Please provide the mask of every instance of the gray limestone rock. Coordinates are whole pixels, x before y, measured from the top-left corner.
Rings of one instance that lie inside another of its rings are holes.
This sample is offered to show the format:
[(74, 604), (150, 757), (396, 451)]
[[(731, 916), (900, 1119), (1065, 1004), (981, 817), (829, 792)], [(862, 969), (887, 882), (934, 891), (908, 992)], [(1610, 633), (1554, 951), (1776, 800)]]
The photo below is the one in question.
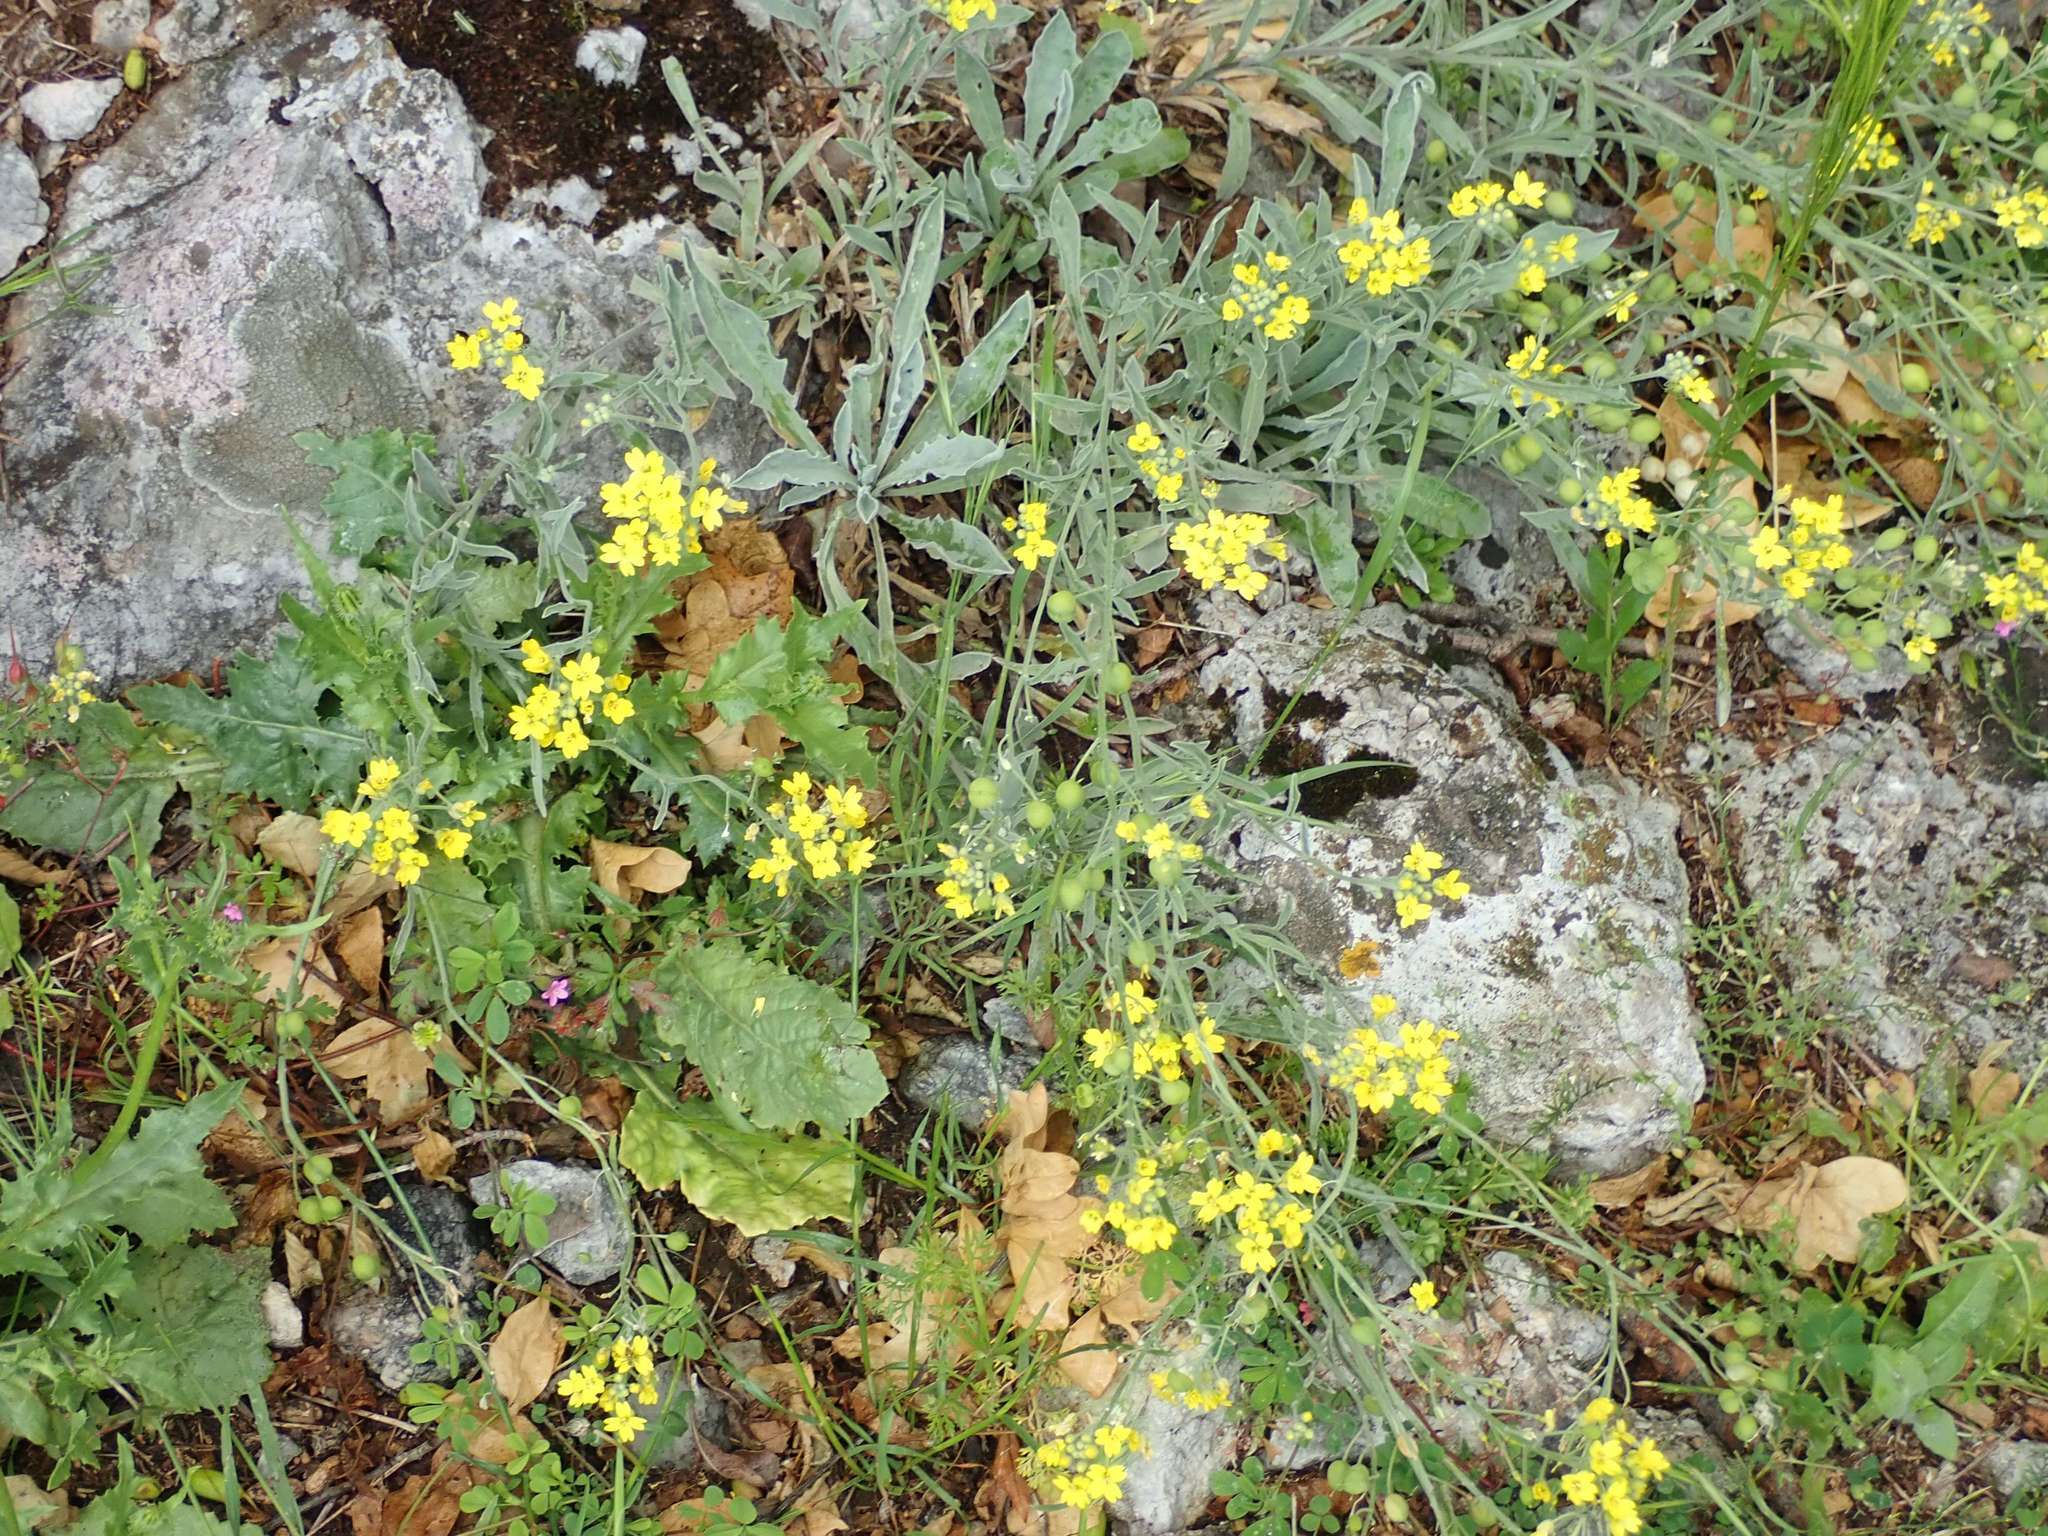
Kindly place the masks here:
[(2048, 1444), (2028, 1440), (2000, 1439), (1988, 1448), (1978, 1460), (1979, 1469), (1997, 1491), (2003, 1501), (2013, 1501), (2028, 1493), (2048, 1488)]
[(1008, 1092), (1023, 1089), (1042, 1054), (1031, 1046), (1005, 1051), (998, 1062), (992, 1062), (989, 1044), (962, 1034), (929, 1045), (903, 1073), (897, 1085), (906, 1099), (922, 1108), (932, 1110), (947, 1109), (964, 1124), (981, 1127), (1005, 1104)]
[(163, 62), (181, 69), (222, 55), (240, 43), (262, 33), (276, 22), (290, 0), (172, 0), (168, 13), (156, 23), (156, 35)]
[(1878, 664), (1867, 672), (1856, 669), (1843, 649), (1802, 614), (1775, 616), (1761, 621), (1761, 635), (1770, 651), (1793, 672), (1808, 689), (1852, 700), (1866, 700), (1874, 694), (1895, 692), (1907, 686), (1914, 678), (1901, 652), (1890, 646), (1878, 655)]
[(20, 99), (21, 111), (48, 140), (66, 142), (80, 139), (91, 133), (124, 86), (119, 78), (48, 81), (25, 90)]
[[(1108, 1416), (1135, 1429), (1148, 1443), (1152, 1454), (1127, 1458), (1123, 1495), (1110, 1505), (1110, 1513), (1127, 1536), (1177, 1536), (1195, 1523), (1211, 1499), (1211, 1474), (1235, 1464), (1246, 1432), (1239, 1415), (1227, 1409), (1201, 1412), (1157, 1394), (1142, 1377), (1123, 1382), (1121, 1395), (1104, 1400), (1111, 1405)], [(1206, 1344), (1188, 1343), (1175, 1352), (1147, 1362), (1144, 1371), (1181, 1369), (1200, 1381), (1218, 1373), (1235, 1382), (1234, 1362), (1214, 1360)]]
[[(2002, 784), (1981, 771), (1967, 748), (1938, 763), (1926, 739), (1907, 720), (1850, 723), (1761, 762), (1746, 744), (1728, 744), (1718, 770), (1734, 781), (1729, 806), (1739, 869), (1747, 889), (1768, 911), (1789, 983), (1827, 1001), (1840, 1024), (1894, 1066), (1917, 1069), (1947, 1042), (1965, 1068), (1996, 1039), (2013, 1041), (2007, 1064), (2026, 1075), (2048, 1054), (2048, 785)], [(1695, 771), (1715, 769), (1702, 750)]]
[(275, 1349), (297, 1349), (305, 1344), (305, 1328), (304, 1319), (287, 1286), (282, 1282), (272, 1280), (259, 1295), (260, 1309), (271, 1347)]
[(479, 1284), (481, 1248), (469, 1205), (452, 1191), (436, 1185), (404, 1185), (404, 1203), (383, 1213), (405, 1249), (381, 1290), (351, 1286), (324, 1315), (327, 1338), (345, 1354), (362, 1361), (388, 1391), (435, 1376), (434, 1366), (413, 1361), (410, 1351), (424, 1338), (423, 1319), (434, 1308), (461, 1306)]
[[(483, 216), (480, 135), (446, 79), (402, 65), (377, 23), (332, 10), (297, 17), (220, 57), (189, 65), (125, 136), (71, 180), (61, 233), (81, 236), (73, 254), (108, 257), (85, 312), (57, 312), (47, 291), (32, 289), (12, 315), (21, 367), (0, 405), (0, 431), (9, 438), (10, 503), (0, 513), (0, 612), (37, 665), (66, 631), (110, 683), (199, 664), (270, 635), (280, 592), (304, 589), (286, 512), (321, 546), (328, 474), (309, 465), (293, 434), (395, 428), (434, 431), (443, 456), (475, 465), (509, 437), (517, 418), (488, 379), (447, 367), (446, 337), (475, 325), (483, 300), (519, 295), (535, 346), (581, 356), (637, 328), (612, 354), (625, 367), (650, 366), (670, 343), (630, 290), (667, 228), (641, 223), (598, 243), (582, 231)], [(756, 411), (724, 405), (677, 455), (708, 454), (743, 470), (775, 441)], [(16, 226), (11, 208), (37, 209), (32, 173), (17, 151), (0, 149), (0, 233)], [(591, 463), (565, 468), (554, 489), (589, 501), (616, 451), (593, 440)], [(172, 16), (224, 18), (231, 35), (254, 30), (256, 9), (192, 3)]]
[[(1228, 735), (1247, 744), (1264, 740), (1278, 705), (1306, 687), (1306, 695), (1259, 765), (1270, 772), (1344, 766), (1303, 791), (1301, 822), (1245, 829), (1231, 856), (1246, 884), (1245, 917), (1279, 924), (1309, 963), (1296, 988), (1307, 1005), (1352, 1025), (1363, 1022), (1373, 993), (1394, 995), (1405, 1019), (1427, 1018), (1459, 1032), (1455, 1068), (1473, 1082), (1473, 1108), (1503, 1141), (1548, 1147), (1564, 1173), (1625, 1172), (1670, 1143), (1704, 1086), (1694, 1010), (1682, 961), (1687, 882), (1676, 844), (1676, 812), (1629, 785), (1582, 776), (1523, 732), (1510, 700), (1483, 675), (1423, 660), (1429, 632), (1396, 608), (1359, 614), (1318, 672), (1311, 669), (1346, 614), (1292, 604), (1255, 617), (1220, 602), (1203, 609), (1204, 622), (1240, 629), (1241, 639), (1202, 669), (1201, 686), (1226, 714)], [(1471, 895), (1410, 928), (1398, 925), (1391, 895), (1360, 883), (1392, 877), (1418, 838), (1462, 871)], [(1347, 981), (1338, 960), (1362, 940), (1371, 943), (1378, 974)]]
[(93, 47), (106, 53), (123, 55), (136, 46), (151, 21), (151, 0), (98, 0), (92, 11), (90, 21), (90, 40)]
[(477, 1205), (505, 1203), (502, 1188), (515, 1185), (530, 1188), (552, 1197), (556, 1204), (546, 1219), (549, 1241), (533, 1253), (534, 1258), (574, 1286), (593, 1286), (614, 1278), (632, 1257), (633, 1237), (629, 1208), (621, 1195), (595, 1167), (529, 1159), (517, 1161), (469, 1180), (470, 1197)]
[(621, 26), (585, 32), (578, 42), (575, 57), (577, 67), (587, 73), (601, 86), (632, 87), (637, 81), (647, 47), (647, 36), (636, 27)]
[(24, 252), (42, 241), (49, 219), (49, 205), (42, 199), (36, 170), (26, 153), (14, 145), (0, 141), (0, 276), (12, 270)]

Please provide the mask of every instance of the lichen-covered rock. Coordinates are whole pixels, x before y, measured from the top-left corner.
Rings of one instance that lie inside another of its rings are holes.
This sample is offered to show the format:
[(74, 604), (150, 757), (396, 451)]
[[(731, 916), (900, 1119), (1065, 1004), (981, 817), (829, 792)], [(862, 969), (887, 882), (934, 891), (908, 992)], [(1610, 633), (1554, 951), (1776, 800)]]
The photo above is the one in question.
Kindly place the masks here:
[(616, 1277), (632, 1256), (633, 1238), (629, 1209), (623, 1197), (599, 1169), (585, 1164), (559, 1164), (525, 1158), (470, 1179), (468, 1188), (475, 1204), (507, 1204), (507, 1192), (516, 1186), (545, 1194), (555, 1203), (545, 1219), (548, 1241), (534, 1250), (533, 1257), (574, 1286), (594, 1286)]
[[(1427, 1017), (1460, 1033), (1455, 1065), (1473, 1082), (1473, 1108), (1503, 1141), (1547, 1147), (1565, 1173), (1626, 1171), (1669, 1143), (1704, 1086), (1695, 1040), (1699, 1025), (1681, 960), (1687, 888), (1672, 809), (1629, 786), (1581, 776), (1524, 734), (1510, 704), (1480, 673), (1444, 669), (1425, 659), (1429, 631), (1396, 608), (1348, 615), (1294, 603), (1260, 615), (1219, 602), (1204, 609), (1204, 623), (1241, 630), (1241, 639), (1202, 669), (1201, 686), (1225, 711), (1225, 733), (1248, 746), (1265, 741), (1280, 708), (1300, 690), (1306, 693), (1256, 765), (1269, 773), (1339, 766), (1302, 790), (1302, 810), (1321, 821), (1241, 832), (1232, 856), (1245, 881), (1248, 918), (1280, 923), (1310, 967), (1293, 980), (1310, 1005), (1363, 1023), (1373, 993), (1393, 994), (1407, 1018)], [(1413, 840), (1443, 853), (1471, 885), (1471, 895), (1416, 926), (1400, 927), (1390, 895), (1359, 883), (1392, 878)], [(1341, 641), (1318, 668), (1326, 643), (1343, 627)]]
[(11, 271), (24, 252), (41, 241), (47, 226), (50, 210), (40, 194), (39, 180), (33, 163), (20, 147), (0, 141), (0, 273)]
[(405, 1247), (380, 1290), (351, 1285), (325, 1313), (326, 1335), (338, 1350), (360, 1361), (390, 1391), (441, 1375), (433, 1363), (413, 1360), (412, 1349), (424, 1339), (424, 1317), (435, 1308), (462, 1304), (479, 1285), (481, 1248), (469, 1206), (452, 1191), (438, 1186), (409, 1184), (403, 1190), (404, 1206), (383, 1213)]
[[(60, 234), (80, 236), (72, 255), (109, 258), (86, 310), (58, 311), (50, 288), (32, 289), (14, 315), (21, 367), (0, 406), (10, 480), (0, 604), (26, 656), (41, 665), (65, 630), (110, 681), (161, 673), (261, 641), (275, 624), (277, 594), (301, 585), (300, 562), (282, 508), (320, 544), (327, 472), (310, 467), (292, 434), (394, 428), (434, 431), (443, 453), (475, 463), (512, 432), (511, 399), (486, 377), (447, 367), (446, 337), (476, 324), (483, 300), (519, 295), (537, 351), (593, 352), (633, 328), (621, 365), (649, 366), (667, 341), (629, 290), (667, 228), (638, 224), (597, 243), (582, 231), (484, 217), (480, 135), (446, 79), (404, 67), (377, 23), (331, 10), (293, 20), (169, 83), (127, 135), (71, 180)], [(774, 441), (758, 414), (726, 406), (699, 431), (694, 450), (746, 468)], [(230, 40), (254, 26), (248, 6), (190, 4), (171, 15), (219, 20)], [(602, 462), (566, 468), (558, 487), (567, 496), (616, 462), (596, 444)], [(8, 204), (9, 153), (0, 150), (0, 207)]]
[(1703, 748), (1689, 767), (1733, 778), (1729, 807), (1739, 870), (1749, 893), (1768, 908), (1789, 983), (1828, 997), (1840, 1021), (1875, 1053), (1899, 1067), (1918, 1068), (1944, 1042), (1951, 1042), (1965, 1067), (1996, 1039), (2014, 1041), (2007, 1064), (2027, 1075), (2048, 1051), (2048, 788), (1972, 776), (1979, 766), (1967, 748), (1941, 762), (1915, 726), (1897, 719), (1847, 724), (1762, 762), (1746, 744), (1727, 743), (1717, 765)]
[(67, 142), (83, 138), (95, 128), (123, 87), (120, 78), (62, 80), (38, 84), (23, 93), (20, 102), (22, 112), (49, 141)]
[(983, 1127), (1005, 1103), (1009, 1092), (1022, 1090), (1043, 1054), (1032, 1044), (1005, 1049), (998, 1061), (991, 1059), (990, 1045), (971, 1036), (957, 1035), (927, 1046), (903, 1073), (897, 1085), (905, 1098), (923, 1109), (949, 1112), (964, 1124)]

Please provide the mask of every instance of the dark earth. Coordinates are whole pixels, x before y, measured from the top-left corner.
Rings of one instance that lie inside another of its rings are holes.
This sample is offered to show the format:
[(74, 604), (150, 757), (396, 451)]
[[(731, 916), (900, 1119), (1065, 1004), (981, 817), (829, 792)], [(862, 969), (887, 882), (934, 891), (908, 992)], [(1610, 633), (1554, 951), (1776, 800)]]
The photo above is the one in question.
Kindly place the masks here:
[[(579, 175), (599, 189), (605, 201), (591, 228), (599, 235), (656, 212), (673, 216), (700, 208), (701, 200), (660, 144), (665, 135), (691, 136), (683, 115), (664, 82), (660, 61), (672, 55), (681, 65), (700, 111), (754, 142), (764, 105), (788, 78), (775, 44), (724, 0), (647, 0), (638, 11), (615, 11), (565, 0), (353, 0), (348, 9), (381, 20), (407, 66), (437, 70), (454, 84), (475, 120), (492, 134), (483, 154), (492, 178), (484, 193), (488, 211), (501, 212), (515, 192)], [(628, 25), (648, 36), (647, 50), (634, 86), (602, 86), (574, 63), (578, 41), (585, 32)]]

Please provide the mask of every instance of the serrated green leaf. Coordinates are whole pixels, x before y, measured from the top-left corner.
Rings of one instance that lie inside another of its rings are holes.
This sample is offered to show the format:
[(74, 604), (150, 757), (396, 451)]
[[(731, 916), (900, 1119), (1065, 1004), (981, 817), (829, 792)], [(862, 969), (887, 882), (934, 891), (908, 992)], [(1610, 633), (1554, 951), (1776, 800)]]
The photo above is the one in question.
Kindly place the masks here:
[(704, 1072), (714, 1092), (763, 1129), (794, 1130), (808, 1124), (847, 1125), (875, 1107), (887, 1092), (879, 1065), (866, 1044), (868, 1030), (845, 997), (751, 954), (736, 940), (721, 940), (671, 953), (655, 970), (650, 1025), (655, 1038), (686, 1056)]
[(287, 642), (267, 661), (243, 655), (227, 669), (227, 692), (217, 699), (196, 686), (151, 685), (133, 690), (130, 696), (150, 721), (184, 730), (202, 742), (223, 764), (223, 788), (290, 805), (306, 805), (322, 792), (338, 792), (353, 783), (370, 747), (361, 732), (320, 724), (313, 711), (321, 689), (296, 644)]
[(381, 428), (338, 441), (317, 430), (295, 434), (293, 439), (314, 466), (335, 470), (335, 479), (322, 504), (330, 522), (332, 546), (339, 553), (357, 557), (370, 551), (381, 539), (403, 533), (406, 525), (405, 490), (412, 478), (413, 452), (431, 453), (436, 443), (432, 435)]
[(734, 1128), (713, 1106), (702, 1101), (666, 1102), (643, 1090), (620, 1126), (618, 1158), (649, 1191), (676, 1187), (707, 1218), (735, 1226), (747, 1237), (799, 1227), (812, 1220), (849, 1217), (853, 1204), (857, 1162), (849, 1143), (806, 1136), (786, 1136)]
[(201, 1171), (197, 1147), (241, 1098), (242, 1085), (229, 1082), (198, 1096), (183, 1106), (154, 1110), (143, 1117), (138, 1132), (96, 1165), (59, 1166), (60, 1141), (17, 1179), (0, 1183), (0, 1276), (24, 1273), (60, 1276), (65, 1270), (49, 1256), (86, 1232), (103, 1227), (131, 1231), (146, 1248), (159, 1249), (181, 1242), (194, 1232), (225, 1226), (235, 1219), (227, 1198)]
[(967, 575), (996, 577), (1010, 574), (1011, 564), (996, 545), (984, 532), (957, 518), (890, 513), (889, 520), (913, 547), (943, 562), (950, 570)]
[(708, 677), (691, 697), (712, 703), (727, 722), (741, 722), (759, 713), (770, 712), (807, 692), (807, 679), (827, 663), (837, 631), (836, 624), (815, 619), (797, 607), (786, 625), (765, 617), (717, 658)]
[(28, 764), (27, 783), (9, 789), (9, 797), (0, 812), (0, 830), (33, 846), (67, 854), (104, 853), (133, 833), (133, 853), (140, 858), (152, 850), (161, 833), (160, 816), (166, 802), (185, 779), (210, 773), (219, 765), (209, 754), (175, 757), (133, 722), (126, 708), (106, 701), (82, 705), (73, 747), (54, 751)]
[(261, 1388), (271, 1366), (258, 1299), (268, 1277), (264, 1265), (239, 1263), (211, 1247), (189, 1246), (135, 1257), (131, 1286), (118, 1296), (106, 1336), (120, 1375), (155, 1406), (175, 1413), (226, 1407)]

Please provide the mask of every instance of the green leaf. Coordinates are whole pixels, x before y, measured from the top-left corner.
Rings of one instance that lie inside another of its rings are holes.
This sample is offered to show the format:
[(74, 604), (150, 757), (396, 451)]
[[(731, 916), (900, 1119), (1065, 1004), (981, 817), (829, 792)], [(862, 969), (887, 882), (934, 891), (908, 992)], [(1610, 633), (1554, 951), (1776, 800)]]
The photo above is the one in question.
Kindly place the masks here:
[(74, 746), (54, 751), (31, 763), (27, 784), (13, 790), (0, 814), (0, 830), (33, 846), (67, 854), (103, 854), (132, 833), (137, 857), (147, 855), (161, 834), (160, 813), (184, 778), (212, 771), (216, 765), (209, 756), (175, 757), (133, 722), (128, 711), (117, 703), (97, 702), (81, 706)]
[(1317, 499), (1298, 515), (1302, 535), (1324, 591), (1341, 608), (1353, 607), (1358, 598), (1360, 568), (1357, 548), (1353, 540), (1353, 521), (1325, 500)]
[(923, 516), (891, 512), (888, 519), (913, 547), (941, 561), (952, 571), (971, 576), (997, 577), (1009, 574), (1012, 567), (997, 545), (981, 530), (958, 518), (938, 516)]
[(643, 1090), (620, 1126), (618, 1158), (649, 1191), (675, 1186), (706, 1218), (735, 1226), (744, 1236), (753, 1237), (823, 1218), (846, 1219), (852, 1212), (857, 1162), (849, 1143), (806, 1136), (783, 1136), (733, 1127), (712, 1105), (699, 1101), (668, 1103)]
[(945, 376), (945, 388), (926, 405), (904, 440), (905, 456), (940, 436), (951, 433), (959, 423), (972, 420), (996, 396), (1014, 358), (1028, 340), (1035, 311), (1029, 294), (1016, 298), (960, 365)]
[(699, 337), (708, 342), (727, 372), (740, 384), (790, 445), (824, 456), (785, 381), (787, 366), (776, 350), (766, 321), (753, 310), (727, 296), (711, 269), (710, 261), (693, 241), (682, 241), (682, 264), (688, 281), (677, 278), (674, 267), (664, 268), (664, 293), (678, 352), (687, 355)]
[(4, 887), (0, 887), (0, 972), (11, 965), (22, 948), (20, 913), (18, 905)]
[(155, 1406), (175, 1413), (226, 1407), (261, 1388), (271, 1366), (258, 1299), (268, 1278), (265, 1265), (236, 1262), (216, 1249), (188, 1245), (162, 1253), (137, 1255), (130, 1288), (118, 1296), (107, 1339), (119, 1357), (118, 1373)]
[(1911, 1421), (1914, 1432), (1926, 1449), (1945, 1460), (1954, 1461), (1959, 1454), (1960, 1438), (1955, 1421), (1948, 1411), (1937, 1404), (1929, 1404)]
[(843, 994), (796, 976), (779, 965), (754, 957), (737, 940), (722, 940), (673, 952), (654, 971), (651, 1025), (655, 1037), (684, 1055), (704, 1071), (714, 1094), (764, 1129), (793, 1130), (808, 1124), (847, 1125), (873, 1109), (886, 1094), (886, 1084), (867, 1040), (867, 1028)]
[(1003, 446), (976, 434), (961, 433), (947, 437), (931, 439), (901, 454), (887, 466), (881, 490), (888, 491), (928, 481), (964, 478), (986, 469), (1003, 456)]
[(406, 531), (406, 488), (411, 482), (414, 450), (431, 454), (436, 443), (432, 435), (381, 428), (338, 441), (317, 430), (296, 433), (293, 439), (314, 465), (336, 471), (335, 480), (322, 504), (330, 522), (333, 550), (357, 557), (370, 551), (381, 540)]
[(227, 1198), (201, 1171), (197, 1147), (241, 1098), (242, 1085), (230, 1082), (202, 1094), (180, 1107), (155, 1110), (143, 1117), (138, 1133), (84, 1172), (57, 1163), (66, 1138), (52, 1138), (49, 1150), (17, 1179), (0, 1184), (0, 1276), (27, 1273), (58, 1276), (65, 1270), (49, 1256), (86, 1232), (105, 1227), (128, 1229), (148, 1248), (162, 1248), (181, 1242), (193, 1232), (226, 1226), (235, 1219)]
[(369, 749), (362, 733), (320, 724), (315, 710), (321, 687), (295, 644), (288, 640), (268, 662), (244, 655), (227, 669), (227, 692), (218, 699), (196, 686), (151, 685), (133, 690), (131, 697), (149, 721), (182, 729), (204, 743), (223, 764), (223, 788), (294, 806), (308, 804), (322, 792), (338, 792), (352, 784)]
[(688, 697), (711, 702), (727, 722), (740, 722), (765, 712), (837, 778), (873, 782), (874, 764), (863, 733), (852, 728), (837, 685), (823, 670), (839, 632), (838, 620), (816, 620), (797, 607), (786, 627), (765, 619), (719, 657), (704, 685)]

